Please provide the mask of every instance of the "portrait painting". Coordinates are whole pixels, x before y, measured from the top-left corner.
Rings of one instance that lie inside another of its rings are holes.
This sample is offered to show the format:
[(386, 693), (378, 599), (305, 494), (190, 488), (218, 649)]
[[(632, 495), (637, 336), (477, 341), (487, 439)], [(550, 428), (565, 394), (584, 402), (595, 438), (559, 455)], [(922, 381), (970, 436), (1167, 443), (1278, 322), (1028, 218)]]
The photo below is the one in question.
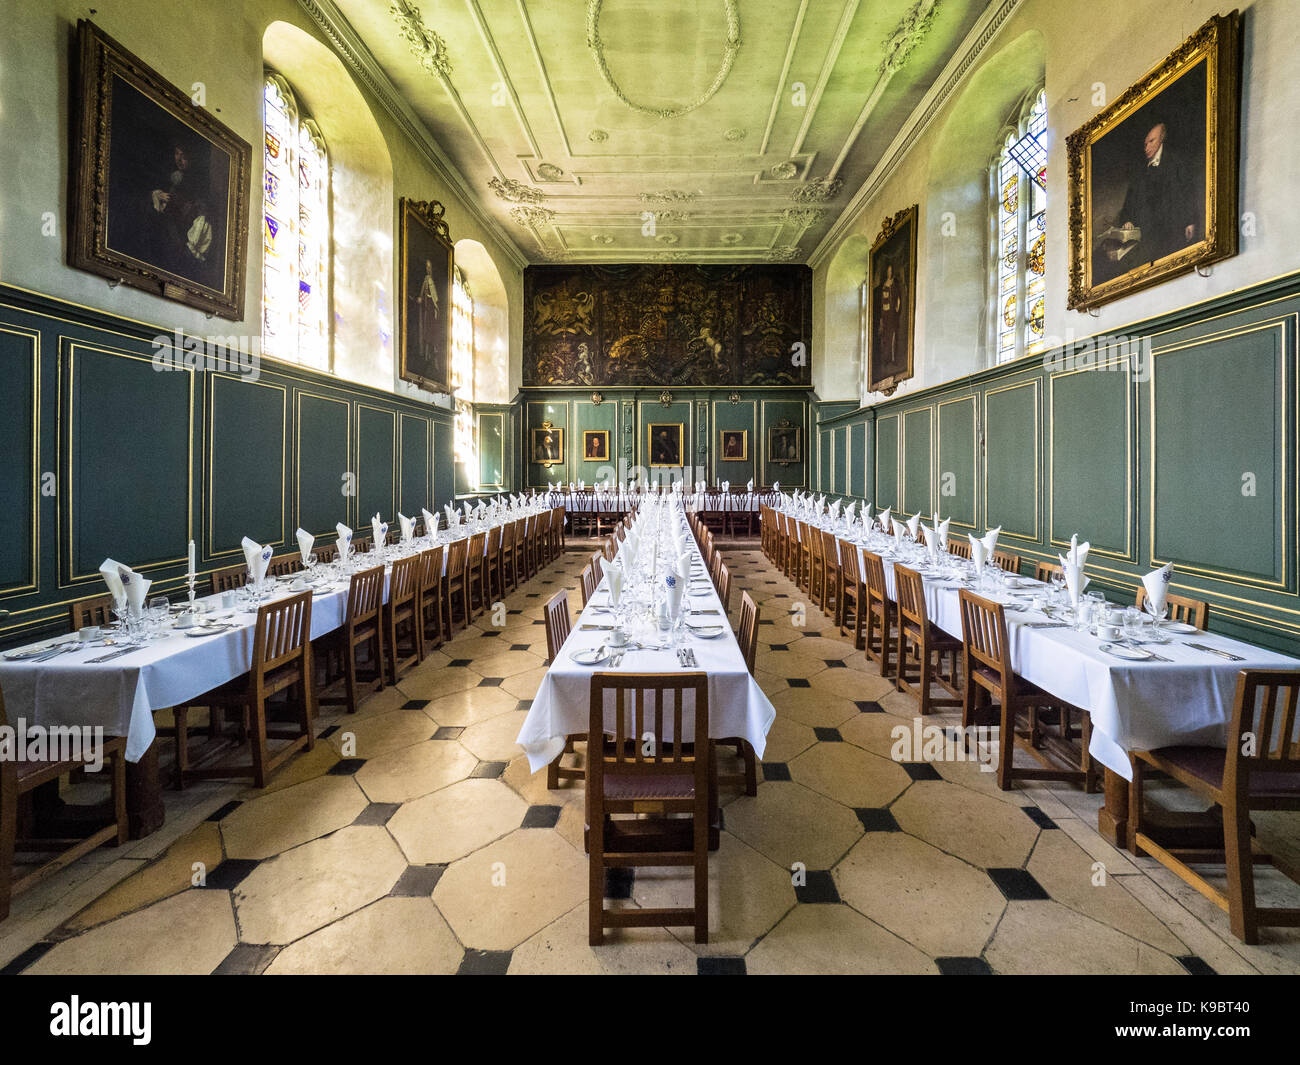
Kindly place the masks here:
[(536, 427), (531, 430), (531, 462), (548, 466), (562, 463), (564, 452), (564, 430), (544, 423), (542, 427)]
[(73, 174), (69, 202), (68, 264), (227, 319), (243, 319), (250, 184), (251, 146), (206, 110), (86, 19), (77, 24), (77, 64), (71, 121)]
[(452, 325), (451, 299), (454, 267), (453, 248), (441, 203), (401, 199), (399, 301), (401, 307), (400, 354), (400, 377), (430, 391), (448, 393), (452, 392), (450, 360)]
[(725, 430), (720, 430), (720, 460), (725, 461), (747, 461), (749, 457), (748, 452), (748, 430)]
[(867, 391), (891, 394), (901, 382), (913, 376), (913, 349), (916, 287), (917, 235), (917, 206), (913, 205), (886, 220), (870, 251), (868, 262)]
[(802, 428), (784, 421), (768, 428), (768, 463), (791, 464), (801, 462), (803, 458), (802, 451)]
[(1071, 262), (1068, 306), (1080, 309), (1095, 306), (1236, 253), (1239, 16), (1235, 13), (1212, 19), (1155, 68), (1068, 139)]
[(650, 423), (647, 428), (648, 439), (649, 467), (681, 467), (683, 463), (683, 423)]
[(583, 453), (584, 461), (607, 461), (609, 457), (609, 430), (584, 430), (583, 435)]

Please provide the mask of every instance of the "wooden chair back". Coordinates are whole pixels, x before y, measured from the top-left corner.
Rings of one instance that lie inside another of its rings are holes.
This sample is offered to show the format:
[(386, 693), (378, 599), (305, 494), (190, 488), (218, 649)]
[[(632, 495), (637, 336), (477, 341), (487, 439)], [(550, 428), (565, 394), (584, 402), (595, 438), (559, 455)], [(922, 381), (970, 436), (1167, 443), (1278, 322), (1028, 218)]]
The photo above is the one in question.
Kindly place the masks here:
[(377, 566), (351, 574), (345, 620), (346, 624), (354, 628), (377, 620), (383, 601), (384, 579), (384, 566)]
[(545, 605), (544, 612), (548, 654), (548, 658), (553, 663), (570, 632), (570, 620), (567, 591), (561, 589)]
[(995, 549), (992, 560), (997, 567), (1005, 572), (1019, 576), (1021, 560), (1019, 555)]
[[(1300, 691), (1300, 671), (1243, 670), (1239, 673), (1232, 721), (1229, 730), (1223, 785), (1225, 793), (1246, 796), (1250, 777), (1256, 774), (1300, 774), (1300, 715), (1296, 712)], [(1261, 791), (1269, 785), (1257, 779), (1257, 786)], [(1300, 804), (1300, 794), (1292, 802)]]
[(961, 558), (969, 560), (971, 556), (971, 547), (968, 540), (954, 536), (949, 538), (947, 546), (948, 553)]
[[(642, 777), (658, 774), (682, 775), (683, 771), (693, 773), (695, 796), (708, 805), (710, 746), (708, 727), (708, 680), (703, 672), (658, 674), (596, 673), (591, 677), (588, 737), (613, 736), (613, 744), (604, 744), (604, 756), (589, 757), (587, 789), (589, 795), (604, 795), (606, 776)], [(606, 713), (606, 692), (612, 693), (612, 723)], [(692, 728), (686, 729), (687, 710), (693, 711)]]
[(864, 551), (862, 555), (864, 570), (863, 576), (869, 595), (874, 599), (882, 603), (889, 601), (883, 560), (880, 555), (869, 551)]
[(71, 630), (73, 634), (83, 627), (94, 626), (110, 626), (113, 622), (113, 598), (111, 593), (76, 601), (70, 604), (69, 613)]
[(718, 577), (715, 587), (721, 602), (724, 614), (730, 614), (731, 587), (731, 574), (729, 569), (721, 559), (720, 553), (718, 559)]
[(248, 579), (247, 566), (243, 564), (237, 564), (213, 571), (211, 577), (213, 594), (218, 594), (242, 588)]
[(484, 532), (480, 532), (471, 535), (468, 541), (466, 565), (470, 572), (477, 572), (483, 565), (485, 558), (485, 548), (488, 535)]
[(923, 580), (919, 572), (907, 566), (894, 564), (895, 596), (901, 619), (923, 633), (928, 631), (928, 613), (925, 599)]
[(269, 562), (267, 572), (268, 577), (275, 577), (286, 576), (304, 570), (300, 552), (292, 552), (274, 556)]
[(462, 538), (452, 542), (448, 548), (447, 558), (446, 579), (450, 581), (463, 578), (465, 572), (469, 540)]
[(598, 583), (594, 569), (594, 563), (590, 563), (582, 570), (580, 581), (581, 600), (583, 608), (587, 605), (595, 591)]
[(419, 556), (420, 562), (420, 587), (422, 596), (426, 602), (435, 600), (441, 596), (443, 577), (443, 558), (445, 550), (443, 545), (424, 550)]
[(304, 684), (310, 689), (312, 683), (310, 647), (312, 592), (305, 591), (274, 602), (264, 604), (259, 608), (255, 626), (251, 679), (256, 691), (263, 688), (268, 674), (280, 670), (294, 662), (298, 663)]
[(396, 560), (393, 564), (389, 584), (389, 607), (395, 611), (409, 605), (413, 607), (420, 589), (421, 555), (410, 555)]
[(329, 563), (335, 561), (338, 556), (338, 549), (336, 543), (332, 543), (314, 547), (312, 552), (319, 563)]
[(1035, 565), (1035, 571), (1034, 576), (1036, 580), (1042, 583), (1050, 584), (1054, 575), (1063, 573), (1063, 567), (1058, 563), (1054, 563), (1047, 561), (1037, 561)]
[(959, 591), (964, 650), (967, 660), (967, 668), (974, 673), (980, 666), (999, 674), (1004, 694), (1008, 691), (1014, 675), (1010, 663), (1009, 643), (1004, 609), (1002, 604), (978, 595), (966, 589)]
[[(1170, 620), (1193, 625), (1199, 629), (1205, 629), (1208, 617), (1209, 606), (1207, 602), (1173, 594), (1168, 592), (1165, 599)], [(1147, 598), (1145, 585), (1140, 584), (1137, 590), (1136, 605), (1139, 609), (1144, 609)]]
[(838, 540), (838, 555), (843, 576), (843, 582), (850, 595), (855, 594), (858, 587), (863, 583), (859, 561), (858, 550), (856, 545), (843, 540)]
[(742, 591), (738, 642), (748, 669), (752, 677), (755, 668), (759, 615), (757, 605), (747, 591)]

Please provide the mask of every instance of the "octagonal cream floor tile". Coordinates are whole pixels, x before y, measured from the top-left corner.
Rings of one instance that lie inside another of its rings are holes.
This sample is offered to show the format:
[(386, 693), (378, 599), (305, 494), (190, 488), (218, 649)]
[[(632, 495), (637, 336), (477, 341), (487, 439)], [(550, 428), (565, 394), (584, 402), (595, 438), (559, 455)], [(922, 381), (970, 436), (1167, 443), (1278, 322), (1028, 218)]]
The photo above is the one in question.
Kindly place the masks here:
[(851, 643), (847, 638), (842, 639), (834, 638), (835, 627), (831, 624), (820, 630), (831, 635), (820, 636), (805, 635), (798, 645), (798, 653), (825, 660), (845, 660), (855, 652)]
[(433, 719), (420, 710), (406, 710), (398, 709), (367, 719), (344, 719), (340, 721), (338, 731), (329, 737), (328, 743), (344, 757), (370, 759), (428, 739), (436, 729)]
[(211, 973), (235, 946), (238, 938), (229, 892), (215, 890), (190, 889), (59, 943), (24, 971), (36, 975), (205, 975)]
[[(241, 793), (240, 798), (245, 800), (273, 793), (325, 774), (341, 757), (336, 748), (327, 741), (318, 739), (311, 751), (301, 751), (280, 767), (268, 781), (265, 788), (259, 789), (251, 785)], [(344, 726), (347, 722), (339, 721), (340, 727)]]
[(451, 693), (464, 691), (476, 687), (483, 677), (466, 667), (445, 666), (441, 668), (426, 671), (414, 670), (403, 676), (399, 683), (399, 688), (408, 698), (431, 700)]
[(766, 737), (766, 746), (762, 756), (762, 761), (775, 762), (788, 762), (817, 741), (813, 728), (795, 720), (787, 714), (778, 713)]
[(1055, 901), (1169, 954), (1182, 955), (1193, 953), (1159, 920), (1123, 887), (1127, 877), (1109, 875), (1100, 880), (1094, 867), (1095, 860), (1061, 830), (1042, 831), (1029, 862), (1028, 870)]
[(540, 667), (516, 674), (506, 679), (500, 687), (504, 691), (521, 699), (533, 699), (546, 673), (546, 668)]
[(860, 713), (838, 726), (841, 735), (845, 741), (877, 755), (894, 760), (893, 755), (900, 734), (912, 731), (908, 725), (892, 715), (881, 713)]
[(510, 950), (587, 899), (588, 865), (585, 856), (553, 832), (522, 828), (450, 865), (439, 880), (432, 898), (460, 940), (468, 949)]
[(233, 891), (242, 941), (261, 944), (288, 944), (388, 894), (409, 864), (387, 831), (381, 827), (351, 826), (261, 863)]
[(483, 677), (505, 678), (534, 669), (542, 668), (542, 662), (545, 656), (539, 656), (527, 651), (510, 651), (506, 643), (506, 649), (499, 654), (474, 659), (469, 668)]
[(1010, 902), (985, 953), (985, 958), (996, 972), (1010, 974), (1138, 974), (1185, 975), (1186, 971), (1174, 958), (1152, 947), (1080, 914), (1054, 901)]
[[(764, 934), (772, 928), (796, 903), (792, 874), (742, 842), (729, 831), (720, 834), (719, 849), (709, 855), (709, 943), (695, 944), (693, 929), (679, 926), (671, 929), (674, 936), (700, 954), (742, 955)], [(631, 897), (638, 906), (648, 908), (693, 906), (693, 875), (688, 867), (651, 867), (636, 869)]]
[(827, 667), (823, 660), (798, 653), (797, 644), (795, 649), (782, 652), (760, 649), (756, 657), (756, 667), (761, 661), (763, 668), (787, 678), (812, 678), (826, 671)]
[(845, 905), (808, 904), (795, 907), (746, 957), (747, 973), (758, 975), (781, 974), (823, 974), (842, 975), (865, 974), (937, 974), (937, 968), (929, 957)]
[(1041, 830), (1020, 809), (945, 781), (919, 781), (914, 783), (890, 809), (902, 829), (980, 868), (1023, 866)]
[(443, 646), (442, 651), (453, 659), (468, 659), (472, 661), (497, 655), (508, 652), (509, 643), (502, 635), (490, 637), (482, 634), (468, 635), (458, 634), (456, 639)]
[(511, 711), (476, 723), (466, 728), (459, 738), (461, 744), (474, 755), (485, 761), (510, 761), (522, 755), (523, 751), (515, 741), (527, 716), (526, 711)]
[(267, 858), (349, 825), (368, 804), (366, 796), (352, 777), (326, 775), (244, 803), (220, 822), (226, 857), (252, 860)]
[[(508, 972), (513, 975), (546, 974), (601, 975), (695, 975), (698, 956), (665, 930), (654, 928), (627, 928), (606, 930), (604, 945), (592, 948), (588, 942), (588, 910), (584, 902), (519, 945), (513, 952)], [(608, 900), (604, 904), (610, 909), (628, 905)]]
[(410, 864), (423, 865), (450, 863), (519, 828), (529, 805), (500, 780), (468, 779), (451, 784), (440, 790), (406, 803), (389, 820), (386, 827), (398, 843)]
[(412, 745), (368, 761), (355, 774), (356, 782), (372, 802), (404, 803), (466, 778), (479, 760), (456, 741), (426, 739), (423, 743)]
[(931, 956), (979, 956), (1005, 908), (1004, 898), (987, 874), (903, 832), (869, 831), (832, 872), (842, 901)]
[(726, 808), (726, 829), (741, 840), (762, 853), (783, 869), (790, 869), (794, 863), (801, 862), (810, 870), (828, 869), (846, 853), (862, 834), (862, 827), (853, 811), (795, 782), (765, 781), (759, 784), (757, 797), (740, 797)]
[(268, 975), (304, 974), (395, 975), (456, 974), (465, 953), (429, 897), (385, 897), (285, 947), (265, 970)]
[(875, 808), (887, 806), (909, 786), (911, 779), (898, 763), (871, 753), (851, 744), (843, 742), (824, 742), (816, 744), (789, 763), (789, 770), (794, 780), (828, 797), (855, 808)]
[(497, 687), (476, 687), (431, 699), (422, 711), (438, 726), (465, 727), (517, 709), (519, 698)]
[[(525, 756), (520, 755), (511, 760), (501, 779), (531, 805), (560, 805), (575, 802), (582, 805), (585, 792), (582, 780), (560, 779), (558, 788), (551, 790), (546, 787), (547, 776), (545, 768), (533, 773)], [(563, 764), (567, 766), (581, 766), (584, 760), (585, 744), (578, 743), (574, 752), (565, 755)]]
[(871, 674), (845, 668), (832, 668), (818, 674), (812, 678), (812, 685), (814, 689), (825, 694), (854, 701), (880, 701), (894, 691), (893, 682)]
[(860, 712), (847, 700), (819, 692), (812, 688), (792, 687), (787, 686), (782, 690), (778, 690), (769, 697), (777, 713), (778, 718), (784, 717), (808, 727), (837, 727)]

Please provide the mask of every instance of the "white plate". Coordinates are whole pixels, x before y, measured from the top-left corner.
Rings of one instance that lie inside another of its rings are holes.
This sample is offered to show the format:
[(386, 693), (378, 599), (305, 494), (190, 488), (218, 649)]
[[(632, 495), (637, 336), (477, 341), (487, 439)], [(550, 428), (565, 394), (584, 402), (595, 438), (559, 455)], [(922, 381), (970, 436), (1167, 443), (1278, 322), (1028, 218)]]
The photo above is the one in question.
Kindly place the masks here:
[(715, 638), (723, 634), (725, 627), (719, 624), (709, 625), (696, 625), (688, 622), (686, 626), (693, 634), (702, 638)]
[(1186, 623), (1169, 621), (1162, 623), (1161, 628), (1165, 631), (1178, 634), (1193, 634), (1200, 631), (1193, 625)]
[(581, 665), (588, 666), (595, 666), (608, 660), (610, 656), (607, 650), (598, 647), (579, 649), (571, 653), (571, 659)]
[(192, 638), (197, 638), (215, 634), (235, 628), (233, 625), (220, 625), (214, 626), (193, 627), (181, 630), (185, 636)]
[(1140, 661), (1153, 659), (1152, 653), (1144, 649), (1121, 644), (1109, 643), (1100, 645), (1100, 649), (1115, 656), (1129, 660)]

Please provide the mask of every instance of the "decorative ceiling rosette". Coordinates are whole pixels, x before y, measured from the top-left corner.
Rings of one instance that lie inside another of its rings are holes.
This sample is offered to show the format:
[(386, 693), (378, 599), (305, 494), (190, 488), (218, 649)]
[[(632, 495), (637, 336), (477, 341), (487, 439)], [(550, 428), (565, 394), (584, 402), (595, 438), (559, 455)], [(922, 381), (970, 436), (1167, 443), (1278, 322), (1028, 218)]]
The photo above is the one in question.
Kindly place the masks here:
[(932, 25), (940, 0), (918, 0), (899, 21), (894, 30), (882, 43), (884, 55), (877, 70), (881, 77), (886, 77), (898, 71), (927, 34)]
[(407, 41), (413, 55), (421, 67), (429, 73), (444, 79), (450, 78), (452, 68), (446, 43), (439, 35), (425, 26), (421, 13), (406, 0), (391, 0), (390, 12), (397, 24), (399, 35)]
[(511, 203), (526, 204), (540, 204), (546, 195), (541, 190), (524, 184), (514, 179), (493, 177), (488, 182), (488, 188), (501, 199)]
[(707, 103), (718, 91), (730, 73), (741, 43), (738, 0), (722, 0), (727, 26), (727, 39), (722, 60), (714, 79), (702, 95), (690, 103), (674, 108), (656, 108), (643, 105), (631, 100), (618, 84), (609, 69), (599, 31), (599, 20), (604, 0), (588, 0), (587, 17), (587, 46), (591, 50), (601, 77), (618, 100), (635, 112), (668, 120), (690, 113)]
[(796, 226), (803, 228), (811, 227), (821, 221), (828, 213), (826, 209), (814, 207), (789, 207), (782, 210), (781, 215), (782, 220)]
[(842, 187), (842, 181), (838, 177), (817, 179), (806, 182), (793, 190), (791, 196), (792, 200), (798, 203), (819, 203), (828, 201), (838, 194)]

